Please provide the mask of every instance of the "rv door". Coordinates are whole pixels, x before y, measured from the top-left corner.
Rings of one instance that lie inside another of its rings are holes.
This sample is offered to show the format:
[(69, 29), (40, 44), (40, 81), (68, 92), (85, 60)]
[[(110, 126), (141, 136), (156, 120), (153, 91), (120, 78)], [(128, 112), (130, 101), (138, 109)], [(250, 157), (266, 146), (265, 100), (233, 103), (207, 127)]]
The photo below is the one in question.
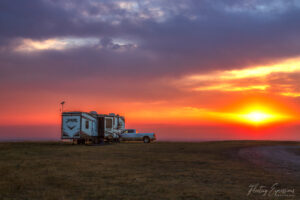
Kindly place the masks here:
[(113, 117), (105, 117), (105, 131), (111, 132), (113, 128)]
[(104, 139), (105, 135), (105, 129), (104, 131), (105, 127), (104, 124), (105, 122), (104, 117), (99, 117), (98, 120), (98, 136), (100, 139)]

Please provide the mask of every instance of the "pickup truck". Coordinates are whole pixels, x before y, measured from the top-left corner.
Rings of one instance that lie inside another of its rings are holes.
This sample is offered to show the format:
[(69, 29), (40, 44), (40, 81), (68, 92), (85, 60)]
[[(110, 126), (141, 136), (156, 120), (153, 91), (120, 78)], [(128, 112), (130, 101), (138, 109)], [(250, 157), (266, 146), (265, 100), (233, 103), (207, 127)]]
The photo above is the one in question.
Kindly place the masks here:
[(120, 141), (143, 141), (145, 143), (150, 143), (152, 141), (156, 140), (156, 136), (155, 133), (137, 133), (135, 129), (125, 129), (121, 135), (120, 136)]

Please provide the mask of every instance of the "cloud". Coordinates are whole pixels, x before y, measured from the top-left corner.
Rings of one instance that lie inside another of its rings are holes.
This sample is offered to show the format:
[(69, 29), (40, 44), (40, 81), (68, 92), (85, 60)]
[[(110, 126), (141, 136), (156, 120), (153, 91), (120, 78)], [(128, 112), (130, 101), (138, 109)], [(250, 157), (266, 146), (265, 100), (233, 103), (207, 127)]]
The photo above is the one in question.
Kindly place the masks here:
[(2, 40), (14, 40), (18, 38), (32, 39), (33, 41), (72, 37), (84, 39), (93, 37), (132, 40), (144, 53), (153, 55), (161, 65), (157, 70), (162, 73), (170, 72), (174, 74), (199, 72), (212, 69), (237, 68), (292, 56), (299, 54), (299, 43), (297, 35), (300, 29), (298, 25), (299, 15), (299, 4), (295, 1), (249, 1), (245, 2), (235, 1), (184, 1), (180, 0), (163, 2), (154, 0), (141, 2), (135, 1), (67, 1), (52, 1), (48, 0), (38, 1), (27, 2), (1, 1), (0, 23)]
[(27, 52), (27, 53), (35, 51), (37, 51), (35, 52), (48, 50), (57, 51), (61, 51), (70, 49), (87, 48), (93, 48), (96, 50), (103, 48), (117, 50), (127, 50), (130, 48), (136, 48), (137, 46), (136, 44), (126, 43), (131, 41), (115, 41), (110, 38), (101, 38), (103, 39), (95, 38), (90, 38), (86, 37), (82, 38), (70, 37), (66, 37), (64, 38), (53, 38), (42, 40), (23, 39), (19, 39), (15, 44), (14, 50), (18, 52)]
[[(296, 76), (291, 76), (298, 73), (298, 59), (295, 65), (284, 64), (278, 67), (277, 64), (300, 55), (299, 25), (300, 15), (300, 6), (298, 1), (268, 0), (259, 1), (217, 0), (172, 0), (162, 1), (154, 0), (140, 1), (74, 0), (36, 0), (28, 1), (3, 0), (0, 5), (0, 91), (5, 92), (17, 91), (38, 92), (43, 91), (63, 96), (76, 96), (78, 91), (88, 97), (98, 98), (108, 96), (115, 100), (123, 101), (146, 102), (168, 101), (188, 106), (201, 103), (210, 104), (213, 98), (209, 95), (219, 95), (220, 91), (233, 98), (244, 91), (248, 92), (270, 94), (296, 94), (300, 92)], [(207, 95), (201, 96), (204, 89)]]
[(178, 86), (186, 89), (190, 89), (194, 91), (208, 91), (231, 92), (253, 91), (259, 92), (259, 91), (263, 92), (292, 97), (299, 97), (299, 85), (298, 81), (300, 72), (300, 62), (299, 58), (292, 58), (279, 63), (274, 64), (276, 65), (256, 66), (242, 69), (224, 70), (213, 71), (209, 73), (204, 74), (199, 74), (184, 76), (182, 79), (174, 81), (174, 84)]
[(300, 97), (300, 93), (290, 92), (283, 92), (280, 94), (284, 96), (295, 97)]
[(15, 48), (15, 51), (24, 52), (38, 51), (49, 50), (58, 50), (58, 51), (70, 48), (74, 48), (82, 46), (86, 46), (94, 44), (100, 42), (96, 39), (90, 38), (79, 39), (75, 38), (66, 39), (62, 38), (63, 39), (57, 38), (59, 39), (56, 38), (52, 39), (48, 39), (40, 41), (35, 41), (31, 39), (23, 39), (20, 43), (20, 45)]
[(195, 91), (215, 91), (240, 91), (257, 90), (265, 90), (270, 86), (266, 85), (253, 85), (242, 87), (244, 86), (236, 86), (229, 84), (218, 84), (216, 85), (206, 86), (194, 88)]

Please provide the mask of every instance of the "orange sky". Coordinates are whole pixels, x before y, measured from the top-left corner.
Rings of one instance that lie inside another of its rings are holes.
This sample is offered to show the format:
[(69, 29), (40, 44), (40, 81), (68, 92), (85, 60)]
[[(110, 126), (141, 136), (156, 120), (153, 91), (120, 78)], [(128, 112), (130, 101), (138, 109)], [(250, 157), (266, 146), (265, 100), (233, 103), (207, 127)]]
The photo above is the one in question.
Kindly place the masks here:
[(0, 139), (15, 138), (38, 138), (39, 134), (59, 139), (60, 116), (59, 103), (65, 100), (65, 111), (96, 111), (100, 113), (117, 113), (125, 116), (127, 127), (140, 129), (140, 131), (155, 131), (159, 139), (169, 140), (234, 139), (282, 139), (299, 140), (298, 132), (300, 124), (300, 47), (299, 38), (300, 4), (296, 1), (277, 0), (230, 1), (223, 0), (213, 1), (184, 0), (164, 1), (151, 0), (147, 1), (124, 0), (104, 1), (92, 0), (86, 1), (50, 0), (40, 1), (0, 1), (0, 26)]
[[(113, 112), (125, 115), (128, 126), (141, 126), (157, 124), (175, 126), (231, 126), (244, 128), (250, 131), (254, 128), (263, 130), (263, 128), (281, 125), (291, 125), (299, 123), (299, 111), (298, 94), (294, 89), (294, 85), (284, 83), (284, 87), (279, 88), (280, 82), (274, 84), (269, 80), (277, 76), (287, 76), (297, 73), (300, 69), (300, 62), (299, 58), (285, 61), (268, 66), (253, 66), (246, 69), (226, 71), (218, 71), (207, 74), (197, 74), (185, 76), (178, 79), (159, 80), (159, 83), (178, 89), (179, 98), (170, 97), (160, 100), (144, 99), (140, 101), (114, 96), (105, 96), (100, 92), (83, 94), (75, 92), (65, 94), (61, 93), (50, 93), (46, 91), (26, 91), (16, 90), (7, 92), (4, 98), (1, 99), (1, 110), (0, 121), (1, 125), (60, 125), (60, 119), (59, 104), (61, 100), (66, 100), (65, 109), (67, 111), (77, 110), (84, 111), (89, 111), (94, 110), (100, 113), (108, 113)], [(157, 88), (156, 83), (150, 87)], [(96, 81), (91, 78), (90, 82)]]

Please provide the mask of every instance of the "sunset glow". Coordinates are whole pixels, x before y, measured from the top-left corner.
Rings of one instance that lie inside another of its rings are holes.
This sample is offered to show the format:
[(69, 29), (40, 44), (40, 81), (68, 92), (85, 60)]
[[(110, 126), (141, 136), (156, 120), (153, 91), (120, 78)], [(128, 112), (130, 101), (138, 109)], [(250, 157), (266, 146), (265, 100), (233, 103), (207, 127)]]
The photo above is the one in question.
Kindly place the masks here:
[(191, 80), (212, 80), (219, 79), (226, 80), (241, 79), (248, 78), (263, 77), (269, 75), (273, 73), (287, 73), (300, 72), (300, 58), (295, 58), (287, 60), (286, 60), (282, 62), (274, 64), (271, 64), (267, 66), (255, 66), (249, 67), (245, 69), (240, 69), (221, 71), (217, 71), (213, 73), (202, 75), (194, 75), (187, 77)]
[[(64, 111), (96, 111), (100, 113), (117, 113), (125, 116), (128, 128), (143, 128), (146, 132), (155, 129), (159, 138), (185, 138), (185, 134), (189, 135), (190, 140), (213, 136), (220, 139), (253, 139), (254, 132), (269, 132), (268, 138), (300, 139), (299, 131), (300, 121), (300, 76), (299, 21), (296, 10), (300, 8), (300, 4), (280, 0), (274, 5), (266, 1), (202, 1), (204, 2), (178, 0), (174, 1), (113, 1), (103, 2), (92, 0), (81, 3), (63, 0), (56, 3), (52, 1), (36, 1), (12, 3), (8, 1), (3, 6), (0, 39), (0, 127), (11, 126), (54, 126), (59, 129), (61, 120), (60, 102), (65, 100)], [(264, 134), (257, 134), (257, 139), (266, 138)], [(231, 129), (236, 131), (234, 135), (230, 135)], [(284, 131), (289, 126), (289, 132)]]
[[(220, 70), (205, 74), (185, 76), (181, 80), (173, 82), (181, 87), (190, 88), (194, 91), (209, 91), (232, 92), (240, 92), (245, 91), (254, 92), (269, 93), (268, 90), (274, 94), (283, 96), (296, 97), (300, 97), (298, 89), (294, 87), (294, 80), (286, 77), (294, 76), (300, 72), (300, 57), (291, 59), (280, 61), (275, 64), (271, 64), (264, 66), (250, 66), (244, 69), (227, 70), (221, 71)], [(282, 79), (284, 78), (286, 79), (279, 82), (285, 82), (285, 85), (278, 82), (270, 83), (277, 79)]]

